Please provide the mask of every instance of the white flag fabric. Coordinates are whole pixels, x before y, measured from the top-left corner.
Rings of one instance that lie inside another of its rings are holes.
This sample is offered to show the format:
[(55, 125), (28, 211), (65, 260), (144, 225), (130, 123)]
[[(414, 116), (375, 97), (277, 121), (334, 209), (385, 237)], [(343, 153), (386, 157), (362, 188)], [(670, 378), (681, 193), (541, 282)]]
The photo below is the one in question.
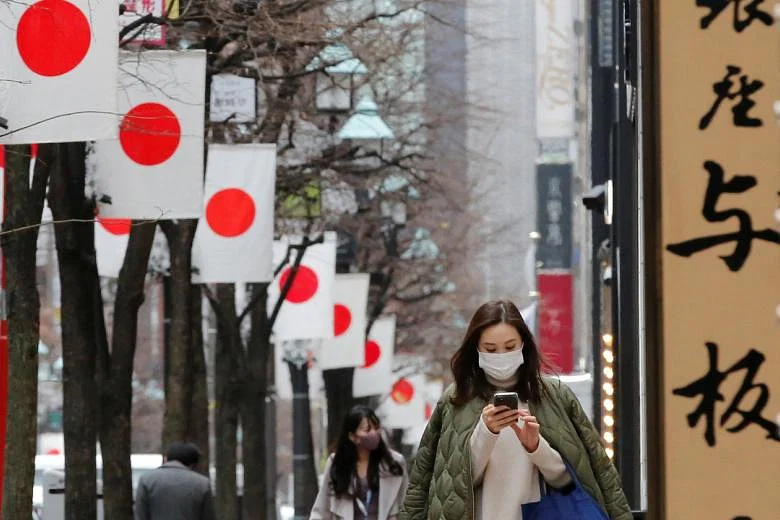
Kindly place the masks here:
[[(292, 392), (291, 379), (288, 364), (285, 360), (290, 358), (291, 350), (297, 348), (292, 342), (281, 342), (275, 345), (275, 380), (274, 384), (277, 396), (281, 399), (288, 400), (293, 398)], [(319, 399), (324, 399), (325, 391), (322, 373), (312, 361), (314, 356), (309, 355), (308, 371), (309, 389), (309, 396), (313, 404)]]
[[(326, 232), (323, 243), (309, 246), (306, 250), (301, 263), (274, 325), (273, 333), (277, 341), (283, 341), (299, 339), (325, 339), (333, 337), (334, 329), (333, 304), (333, 289), (335, 274), (336, 252), (336, 232)], [(268, 291), (268, 311), (270, 315), (279, 297), (283, 286), (292, 273), (292, 266), (296, 251), (292, 250), (288, 265), (284, 267), (270, 285)], [(279, 265), (286, 256), (289, 244), (301, 244), (301, 237), (283, 237), (273, 244), (274, 265)]]
[(83, 0), (4, 1), (0, 10), (0, 115), (8, 120), (9, 130), (0, 129), (0, 144), (24, 144), (54, 142), (72, 142), (116, 137), (117, 89), (118, 10), (116, 2)]
[(405, 429), (425, 424), (425, 377), (422, 373), (403, 377), (394, 382), (389, 395), (382, 403), (377, 413), (382, 417), (382, 423), (384, 427), (394, 429)]
[(365, 331), (367, 324), (367, 310), (369, 283), (369, 275), (361, 273), (355, 274), (336, 274), (333, 292), (333, 314), (334, 326), (333, 333), (334, 337), (323, 341), (317, 356), (317, 365), (322, 370), (361, 366), (364, 362)]
[(374, 322), (365, 345), (365, 357), (363, 366), (355, 370), (353, 381), (353, 397), (360, 397), (388, 394), (391, 390), (392, 382), (392, 367), (395, 344), (395, 337), (396, 317), (393, 315), (379, 318)]
[(123, 263), (132, 223), (130, 219), (109, 219), (97, 217), (94, 225), (95, 245), (98, 273), (101, 276), (109, 278), (117, 278)]
[(537, 334), (536, 328), (537, 306), (537, 302), (535, 301), (526, 307), (520, 310), (521, 315), (526, 323), (530, 331), (533, 335)]
[(276, 148), (275, 144), (254, 144), (222, 145), (209, 145), (208, 161), (203, 199), (200, 204), (205, 207), (194, 238), (192, 283), (243, 283), (272, 281), (273, 275), (273, 243)]
[(118, 113), (122, 114), (117, 138), (96, 142), (94, 146), (95, 186), (101, 215), (108, 218), (163, 219), (198, 218), (203, 210), (203, 155), (206, 51), (145, 51), (120, 53)]

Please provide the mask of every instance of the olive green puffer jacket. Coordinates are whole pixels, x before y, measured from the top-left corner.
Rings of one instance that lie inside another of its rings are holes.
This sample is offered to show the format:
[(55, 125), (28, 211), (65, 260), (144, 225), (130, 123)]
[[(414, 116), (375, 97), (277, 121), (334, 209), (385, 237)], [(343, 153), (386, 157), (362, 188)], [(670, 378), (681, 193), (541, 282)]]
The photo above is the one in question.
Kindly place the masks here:
[[(422, 438), (410, 475), (409, 486), (399, 520), (474, 520), (474, 490), (471, 477), (471, 457), (469, 440), (486, 402), (477, 398), (460, 407), (456, 407), (449, 401), (454, 392), (454, 384), (445, 391), (432, 416)], [(545, 392), (539, 405), (529, 407), (531, 413), (537, 417), (541, 426), (541, 434), (573, 468), (582, 486), (605, 510), (612, 520), (632, 520), (632, 515), (620, 483), (619, 475), (603, 449), (599, 434), (588, 419), (575, 395), (566, 385), (557, 380), (545, 380)]]

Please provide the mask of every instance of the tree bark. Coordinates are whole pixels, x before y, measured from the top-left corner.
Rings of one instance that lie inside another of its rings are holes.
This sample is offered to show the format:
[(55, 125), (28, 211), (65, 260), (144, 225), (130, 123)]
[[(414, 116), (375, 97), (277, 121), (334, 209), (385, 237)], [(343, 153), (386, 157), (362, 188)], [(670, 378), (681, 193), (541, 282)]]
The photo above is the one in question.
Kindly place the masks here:
[(268, 357), (270, 332), (266, 306), (268, 284), (252, 284), (251, 332), (246, 351), (246, 376), (243, 382), (241, 416), (243, 437), (242, 442), (242, 459), (244, 463), (243, 520), (265, 520), (267, 504), (267, 488), (266, 413), (266, 399), (268, 384), (268, 368), (273, 361)]
[(355, 368), (349, 367), (327, 370), (323, 371), (323, 378), (325, 386), (328, 419), (327, 434), (327, 444), (329, 452), (334, 452), (336, 447), (343, 420), (354, 403), (354, 399), (352, 393), (352, 385)]
[(311, 427), (311, 411), (309, 393), (308, 369), (306, 365), (299, 367), (295, 364), (288, 362), (293, 394), (293, 463), (294, 485), (294, 509), (296, 518), (307, 518), (314, 504), (318, 488), (317, 474), (314, 459), (313, 441)]
[(238, 515), (236, 472), (237, 456), (237, 433), (241, 400), (241, 386), (240, 361), (243, 354), (235, 306), (235, 287), (231, 284), (219, 284), (217, 287), (216, 302), (212, 302), (217, 316), (217, 339), (215, 361), (215, 395), (216, 399), (215, 420), (216, 447), (215, 452), (216, 474), (216, 505), (218, 518), (228, 520), (236, 520)]
[(190, 429), (185, 437), (195, 443), (201, 450), (201, 460), (198, 470), (209, 477), (210, 460), (209, 423), (209, 401), (207, 381), (207, 370), (203, 339), (202, 316), (202, 295), (200, 286), (190, 284), (190, 324), (191, 330), (190, 357), (192, 361), (191, 377), (192, 381), (192, 396), (189, 408), (190, 422), (189, 420)]
[(7, 417), (14, 419), (7, 422), (3, 487), (2, 517), (6, 520), (29, 520), (32, 515), (32, 496), (37, 426), (37, 385), (40, 300), (36, 285), (36, 247), (49, 169), (52, 157), (50, 146), (42, 146), (31, 188), (29, 181), (30, 146), (8, 146), (6, 150), (6, 199), (7, 209), (3, 229), (10, 234), (2, 236), (2, 245), (7, 267), (6, 299), (9, 334), (9, 372)]
[(94, 216), (94, 204), (85, 198), (85, 144), (81, 143), (57, 144), (57, 164), (51, 178), (48, 200), (55, 221), (65, 221), (55, 226), (57, 254), (61, 284), (63, 370), (63, 427), (65, 443), (65, 519), (70, 520), (95, 519), (97, 514), (96, 493), (97, 388), (95, 378), (97, 343), (95, 322), (96, 312), (102, 312), (102, 301), (95, 257), (94, 240), (94, 225), (90, 222), (66, 222), (73, 219), (88, 220)]
[(115, 304), (111, 348), (110, 353), (105, 347), (98, 350), (98, 367), (100, 404), (99, 429), (103, 462), (104, 504), (105, 517), (114, 520), (133, 520), (133, 502), (130, 457), (131, 447), (132, 377), (137, 335), (138, 311), (144, 299), (144, 287), (148, 263), (155, 232), (155, 224), (135, 222), (131, 232), (123, 265), (119, 275)]
[(159, 223), (166, 236), (170, 253), (170, 288), (166, 297), (170, 294), (170, 300), (166, 302), (166, 308), (170, 314), (166, 318), (170, 324), (166, 358), (166, 406), (163, 430), (163, 447), (175, 441), (196, 441), (191, 435), (195, 428), (192, 413), (194, 392), (193, 325), (192, 321), (191, 274), (191, 252), (197, 220), (187, 220), (177, 223), (166, 221)]

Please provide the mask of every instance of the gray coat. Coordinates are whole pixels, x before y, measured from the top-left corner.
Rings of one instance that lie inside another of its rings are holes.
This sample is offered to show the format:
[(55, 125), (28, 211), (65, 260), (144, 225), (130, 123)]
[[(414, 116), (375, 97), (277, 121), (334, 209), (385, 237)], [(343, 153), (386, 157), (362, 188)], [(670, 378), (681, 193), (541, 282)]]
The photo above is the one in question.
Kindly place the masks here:
[(143, 475), (139, 480), (136, 493), (135, 506), (135, 520), (216, 520), (209, 479), (185, 466), (177, 461), (172, 461), (164, 464), (158, 468)]

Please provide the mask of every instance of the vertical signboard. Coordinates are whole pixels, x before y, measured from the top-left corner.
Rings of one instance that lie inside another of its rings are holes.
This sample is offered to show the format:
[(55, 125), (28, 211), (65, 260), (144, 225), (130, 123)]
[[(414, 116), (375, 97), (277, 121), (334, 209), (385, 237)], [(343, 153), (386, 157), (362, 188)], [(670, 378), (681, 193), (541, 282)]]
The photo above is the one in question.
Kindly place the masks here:
[(536, 90), (537, 138), (542, 139), (568, 139), (575, 135), (575, 96), (576, 50), (574, 28), (574, 0), (536, 0), (536, 57), (537, 73)]
[(550, 273), (540, 272), (537, 277), (537, 288), (540, 300), (538, 315), (538, 341), (543, 353), (558, 374), (570, 374), (573, 370), (574, 361), (573, 344), (573, 282), (572, 275), (567, 272)]
[(571, 271), (572, 263), (572, 163), (550, 164), (537, 164), (537, 228), (540, 235), (536, 246), (537, 278), (537, 290), (539, 294), (538, 321), (538, 334), (540, 347), (559, 373), (571, 373), (573, 369), (573, 279)]
[(711, 2), (676, 0), (657, 3), (659, 102), (658, 111), (661, 196), (661, 312), (663, 349), (660, 360), (663, 473), (662, 493), (663, 519), (765, 520), (778, 517), (780, 495), (774, 490), (780, 477), (780, 433), (776, 419), (780, 408), (780, 327), (775, 310), (780, 300), (780, 235), (774, 218), (780, 177), (780, 130), (772, 106), (780, 96), (780, 35), (771, 10), (773, 2)]
[(537, 164), (537, 229), (541, 236), (537, 245), (536, 257), (537, 262), (541, 262), (540, 268), (544, 270), (557, 269), (570, 269), (572, 262), (572, 164)]

